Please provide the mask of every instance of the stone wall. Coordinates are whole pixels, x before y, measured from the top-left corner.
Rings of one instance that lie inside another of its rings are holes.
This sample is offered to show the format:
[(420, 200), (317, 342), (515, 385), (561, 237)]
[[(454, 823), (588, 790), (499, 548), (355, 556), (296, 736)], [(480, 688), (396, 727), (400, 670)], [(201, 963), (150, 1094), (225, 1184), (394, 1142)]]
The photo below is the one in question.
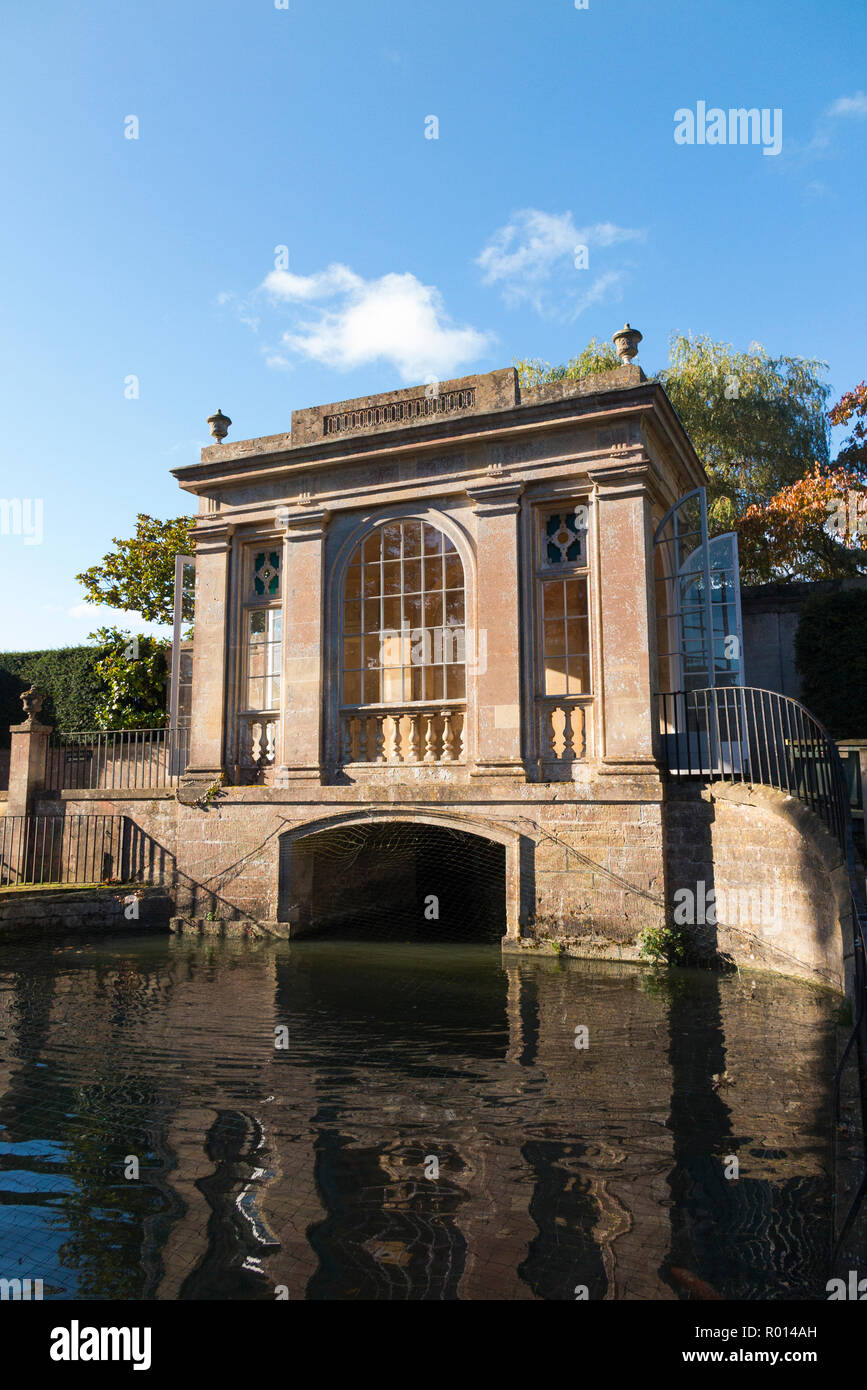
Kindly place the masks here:
[(148, 931), (167, 931), (171, 912), (171, 897), (167, 891), (158, 888), (127, 886), (46, 889), (38, 888), (0, 891), (0, 940), (32, 937), (39, 934)]
[(665, 809), (669, 911), (689, 905), (688, 893), (695, 896), (696, 908), (691, 934), (701, 957), (726, 956), (739, 965), (767, 968), (842, 990), (849, 982), (852, 960), (851, 906), (846, 868), (840, 848), (818, 817), (796, 800), (770, 788), (722, 784), (705, 787), (690, 785), (670, 787)]

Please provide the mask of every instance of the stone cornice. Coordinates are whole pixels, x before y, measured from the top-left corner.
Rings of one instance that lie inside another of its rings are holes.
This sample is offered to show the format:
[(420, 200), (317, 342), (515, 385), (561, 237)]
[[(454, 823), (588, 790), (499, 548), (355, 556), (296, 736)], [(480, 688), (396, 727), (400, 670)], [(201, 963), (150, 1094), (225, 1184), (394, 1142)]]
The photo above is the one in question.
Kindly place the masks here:
[(520, 497), (524, 490), (524, 481), (507, 478), (489, 477), (467, 485), (466, 492), (474, 500), (476, 514), (484, 516), (491, 516), (516, 513), (520, 507)]

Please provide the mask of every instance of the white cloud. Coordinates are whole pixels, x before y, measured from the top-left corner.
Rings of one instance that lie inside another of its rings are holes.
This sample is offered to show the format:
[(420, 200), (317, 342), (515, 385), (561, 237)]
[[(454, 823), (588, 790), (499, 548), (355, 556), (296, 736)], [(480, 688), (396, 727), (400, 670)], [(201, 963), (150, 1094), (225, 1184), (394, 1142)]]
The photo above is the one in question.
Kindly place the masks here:
[(424, 285), (411, 273), (389, 273), (377, 279), (365, 280), (346, 266), (336, 263), (313, 275), (299, 276), (286, 271), (271, 271), (260, 288), (276, 301), (296, 309), (326, 300), (315, 309), (315, 317), (298, 318), (283, 335), (279, 350), (269, 352), (268, 365), (288, 367), (292, 355), (301, 355), (340, 370), (349, 370), (379, 360), (392, 363), (405, 381), (416, 381), (432, 376), (444, 378), (454, 374), (458, 368), (475, 360), (490, 346), (492, 336), (471, 327), (452, 324), (438, 289)]
[[(646, 233), (640, 229), (621, 227), (609, 221), (577, 227), (571, 212), (554, 214), (530, 208), (519, 211), (491, 236), (475, 262), (482, 270), (483, 283), (500, 287), (507, 303), (513, 305), (528, 301), (541, 313), (574, 319), (591, 304), (618, 297), (627, 272), (624, 267), (596, 270), (597, 253), (619, 245), (644, 241)], [(580, 247), (588, 248), (587, 268), (575, 266)], [(588, 273), (594, 277), (587, 286)]]
[(831, 117), (853, 117), (860, 118), (867, 117), (867, 93), (859, 91), (850, 97), (841, 97), (834, 101), (828, 109), (827, 115)]

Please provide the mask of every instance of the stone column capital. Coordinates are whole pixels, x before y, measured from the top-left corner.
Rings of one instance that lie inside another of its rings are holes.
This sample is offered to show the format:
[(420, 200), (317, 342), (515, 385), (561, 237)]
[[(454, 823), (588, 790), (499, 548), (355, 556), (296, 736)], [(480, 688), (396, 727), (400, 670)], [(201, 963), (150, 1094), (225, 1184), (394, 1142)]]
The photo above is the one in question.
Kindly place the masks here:
[(520, 498), (524, 488), (524, 482), (511, 479), (490, 479), (471, 484), (467, 488), (467, 493), (474, 502), (476, 514), (482, 516), (497, 516), (517, 513), (520, 508)]
[(278, 523), (283, 529), (287, 540), (292, 541), (323, 539), (332, 515), (327, 508), (302, 505), (295, 508), (282, 508), (278, 513)]

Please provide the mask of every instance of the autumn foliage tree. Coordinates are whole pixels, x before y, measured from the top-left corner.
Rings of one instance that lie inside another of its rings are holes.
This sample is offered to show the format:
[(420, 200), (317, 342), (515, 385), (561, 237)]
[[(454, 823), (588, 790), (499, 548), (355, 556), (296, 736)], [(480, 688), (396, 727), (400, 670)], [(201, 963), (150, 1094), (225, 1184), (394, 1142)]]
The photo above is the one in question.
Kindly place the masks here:
[(817, 464), (810, 472), (774, 494), (767, 502), (752, 505), (737, 524), (741, 577), (743, 583), (760, 583), (843, 578), (867, 571), (867, 492), (861, 479), (847, 468), (824, 469)]

